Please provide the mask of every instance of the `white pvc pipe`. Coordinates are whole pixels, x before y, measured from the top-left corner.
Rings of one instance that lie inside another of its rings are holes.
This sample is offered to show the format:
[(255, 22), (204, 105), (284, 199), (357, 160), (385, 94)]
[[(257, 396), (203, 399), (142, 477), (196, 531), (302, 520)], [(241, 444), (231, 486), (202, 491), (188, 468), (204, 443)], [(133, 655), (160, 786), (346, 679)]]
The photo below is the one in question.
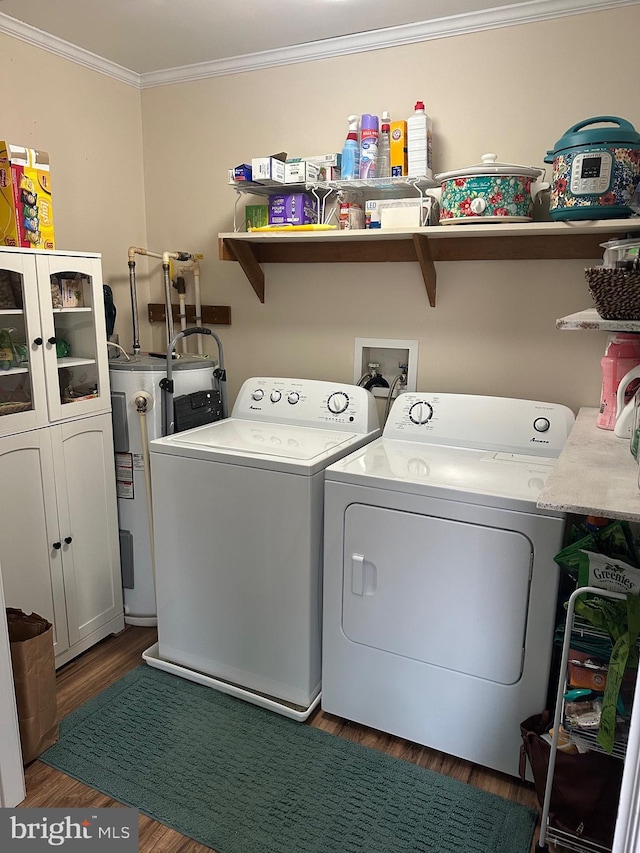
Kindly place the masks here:
[[(150, 542), (150, 552), (152, 572), (152, 580), (155, 608), (157, 614), (156, 581), (154, 536), (153, 511), (151, 481), (148, 424), (146, 417), (148, 410), (147, 406), (148, 396), (145, 392), (140, 392), (135, 399), (139, 420), (141, 436), (143, 463), (144, 467), (145, 487), (148, 515), (148, 523)], [(142, 397), (144, 403), (140, 402)]]
[[(201, 297), (200, 286), (200, 271), (199, 264), (196, 260), (193, 265), (194, 285), (195, 319), (196, 327), (202, 327)], [(203, 340), (203, 335), (197, 335), (197, 344), (198, 354), (202, 355), (204, 343)]]

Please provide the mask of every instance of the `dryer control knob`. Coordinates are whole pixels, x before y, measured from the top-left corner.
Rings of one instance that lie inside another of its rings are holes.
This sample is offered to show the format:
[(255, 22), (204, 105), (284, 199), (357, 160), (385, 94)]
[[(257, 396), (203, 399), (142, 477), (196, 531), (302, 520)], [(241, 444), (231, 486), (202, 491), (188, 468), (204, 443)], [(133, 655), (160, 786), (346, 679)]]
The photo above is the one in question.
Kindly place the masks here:
[(293, 405), (299, 402), (300, 396), (299, 392), (294, 392), (289, 393), (287, 398), (289, 403)]
[(550, 426), (550, 421), (544, 417), (534, 419), (533, 426), (537, 432), (545, 432), (549, 430)]
[(251, 396), (253, 400), (258, 401), (262, 400), (264, 396), (264, 390), (262, 389), (257, 389), (252, 392)]
[(275, 403), (281, 400), (282, 395), (280, 391), (276, 389), (273, 389), (270, 394), (270, 398), (271, 402)]
[(339, 414), (345, 411), (349, 404), (349, 398), (347, 394), (343, 392), (335, 392), (329, 397), (327, 405), (330, 412), (334, 414)]
[(409, 417), (412, 422), (419, 425), (427, 423), (433, 415), (433, 410), (431, 405), (423, 400), (412, 405), (409, 411)]

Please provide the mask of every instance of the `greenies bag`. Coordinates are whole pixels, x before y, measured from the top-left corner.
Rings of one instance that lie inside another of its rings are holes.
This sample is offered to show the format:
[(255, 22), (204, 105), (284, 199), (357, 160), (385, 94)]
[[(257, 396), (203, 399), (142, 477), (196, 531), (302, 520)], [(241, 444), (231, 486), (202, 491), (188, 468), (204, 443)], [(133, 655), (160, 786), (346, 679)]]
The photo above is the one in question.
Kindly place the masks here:
[(640, 595), (640, 569), (626, 563), (603, 554), (586, 551), (581, 551), (578, 555), (578, 586), (591, 586), (620, 593), (635, 595)]

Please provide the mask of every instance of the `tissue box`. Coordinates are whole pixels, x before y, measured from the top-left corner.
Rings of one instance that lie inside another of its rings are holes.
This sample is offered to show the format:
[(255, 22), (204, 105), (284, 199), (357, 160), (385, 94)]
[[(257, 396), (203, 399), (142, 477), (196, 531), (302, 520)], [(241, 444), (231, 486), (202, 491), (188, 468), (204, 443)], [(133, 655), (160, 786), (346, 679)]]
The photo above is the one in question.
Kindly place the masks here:
[(317, 205), (314, 197), (306, 193), (273, 194), (269, 199), (269, 225), (294, 225), (315, 224), (317, 220)]
[(53, 213), (50, 177), (49, 156), (46, 152), (14, 145), (0, 140), (0, 192), (10, 210), (1, 240), (2, 245), (22, 248), (55, 249)]
[(341, 161), (341, 153), (330, 154), (318, 155), (304, 158), (307, 162), (315, 165), (318, 169), (317, 181), (331, 181), (340, 179)]

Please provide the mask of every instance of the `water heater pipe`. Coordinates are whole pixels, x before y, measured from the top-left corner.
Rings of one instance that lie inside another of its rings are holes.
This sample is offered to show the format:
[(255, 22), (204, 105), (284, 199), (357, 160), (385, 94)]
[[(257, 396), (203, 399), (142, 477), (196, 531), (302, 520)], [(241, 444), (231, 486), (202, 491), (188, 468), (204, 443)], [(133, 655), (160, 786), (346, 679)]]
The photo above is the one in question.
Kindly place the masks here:
[(135, 262), (135, 254), (145, 255), (158, 258), (162, 257), (160, 254), (152, 252), (140, 247), (130, 246), (128, 250), (128, 258), (129, 276), (131, 300), (133, 332), (133, 354), (138, 355), (140, 351), (138, 307), (136, 287)]

